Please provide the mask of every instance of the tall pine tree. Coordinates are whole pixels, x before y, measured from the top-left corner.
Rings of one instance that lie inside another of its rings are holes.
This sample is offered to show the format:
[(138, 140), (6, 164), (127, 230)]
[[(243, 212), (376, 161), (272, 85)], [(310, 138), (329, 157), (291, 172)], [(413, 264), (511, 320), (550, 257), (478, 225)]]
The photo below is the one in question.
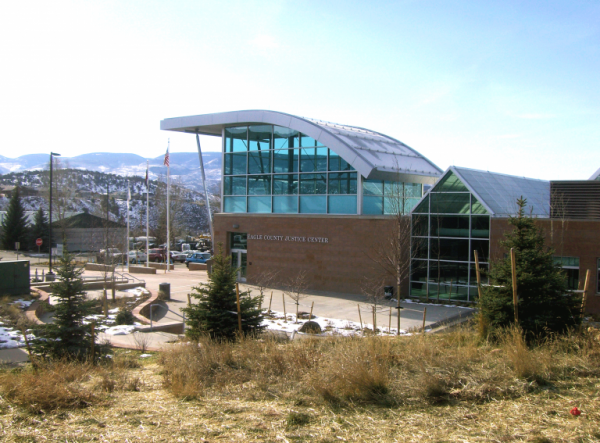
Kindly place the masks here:
[[(186, 333), (190, 338), (196, 340), (203, 335), (208, 335), (212, 338), (230, 340), (234, 339), (238, 334), (237, 300), (235, 287), (237, 275), (237, 269), (231, 265), (231, 259), (223, 254), (222, 245), (219, 245), (218, 254), (212, 258), (212, 271), (209, 277), (209, 283), (198, 287), (194, 287), (194, 292), (189, 294), (199, 302), (183, 309), (187, 318), (186, 322), (188, 326)], [(242, 334), (251, 334), (259, 332), (265, 327), (261, 325), (263, 317), (259, 307), (263, 298), (259, 297), (251, 298), (249, 291), (240, 293), (240, 308), (242, 320)]]
[(3, 221), (2, 226), (2, 236), (1, 240), (2, 248), (5, 249), (13, 250), (15, 246), (15, 242), (21, 242), (20, 246), (23, 250), (26, 246), (26, 243), (28, 239), (28, 234), (27, 217), (23, 208), (20, 196), (20, 191), (18, 186), (16, 186), (13, 191), (6, 216)]
[(36, 332), (36, 338), (33, 344), (34, 351), (45, 358), (58, 359), (65, 358), (82, 360), (88, 358), (91, 350), (91, 343), (90, 326), (83, 323), (85, 316), (91, 314), (93, 302), (86, 300), (82, 277), (83, 269), (76, 266), (69, 254), (64, 254), (59, 260), (59, 264), (55, 269), (58, 281), (52, 285), (51, 291), (58, 299), (55, 306), (54, 321), (39, 328)]
[[(533, 218), (525, 216), (526, 199), (520, 198), (517, 202), (519, 209), (517, 217), (511, 217), (509, 222), (515, 229), (505, 233), (505, 240), (500, 242), (506, 251), (515, 248), (516, 264), (519, 325), (530, 338), (556, 332), (564, 332), (567, 328), (575, 326), (580, 322), (579, 311), (581, 297), (568, 291), (566, 276), (560, 265), (555, 264), (553, 257), (554, 250), (545, 247), (543, 231), (536, 226)], [(492, 264), (489, 274), (490, 278), (490, 286), (482, 287), (481, 314), (486, 322), (493, 328), (510, 326), (514, 321), (514, 312), (512, 284), (511, 260), (509, 254), (504, 258)]]
[(30, 230), (30, 248), (33, 250), (38, 250), (35, 242), (37, 238), (41, 238), (43, 242), (41, 248), (40, 246), (40, 251), (47, 252), (48, 250), (49, 234), (49, 228), (48, 221), (46, 217), (42, 208), (39, 208), (35, 215), (34, 219), (34, 223)]

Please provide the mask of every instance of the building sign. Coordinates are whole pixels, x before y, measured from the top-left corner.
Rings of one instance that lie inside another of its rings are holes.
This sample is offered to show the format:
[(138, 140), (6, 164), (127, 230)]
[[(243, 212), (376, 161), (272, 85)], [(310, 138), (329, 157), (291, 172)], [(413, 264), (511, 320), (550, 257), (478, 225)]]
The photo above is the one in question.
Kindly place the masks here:
[(328, 243), (329, 238), (321, 237), (315, 237), (295, 236), (273, 235), (256, 235), (248, 234), (248, 240), (260, 240), (269, 241), (292, 242), (320, 243)]

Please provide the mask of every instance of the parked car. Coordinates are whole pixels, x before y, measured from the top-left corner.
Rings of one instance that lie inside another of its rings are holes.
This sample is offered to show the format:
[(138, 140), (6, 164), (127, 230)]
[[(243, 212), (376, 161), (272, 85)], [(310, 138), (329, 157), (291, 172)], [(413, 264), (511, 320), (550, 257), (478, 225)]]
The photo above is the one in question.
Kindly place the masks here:
[(137, 264), (138, 263), (145, 263), (147, 258), (147, 256), (144, 252), (136, 250), (131, 250), (133, 251), (129, 251), (129, 263)]
[(175, 251), (170, 251), (171, 260), (174, 262), (178, 262), (183, 263), (186, 261), (187, 257), (188, 256), (184, 253)]
[(211, 258), (211, 257), (210, 253), (204, 252), (195, 252), (189, 257), (185, 260), (186, 266), (190, 267), (189, 266), (189, 263), (207, 263), (205, 262)]
[(108, 255), (106, 249), (99, 250), (98, 261), (100, 263), (105, 263), (112, 264), (123, 263), (125, 254), (121, 253), (119, 249), (115, 248), (108, 248)]
[(159, 248), (155, 249), (149, 249), (148, 253), (149, 261), (154, 262), (165, 262), (166, 258), (166, 250)]

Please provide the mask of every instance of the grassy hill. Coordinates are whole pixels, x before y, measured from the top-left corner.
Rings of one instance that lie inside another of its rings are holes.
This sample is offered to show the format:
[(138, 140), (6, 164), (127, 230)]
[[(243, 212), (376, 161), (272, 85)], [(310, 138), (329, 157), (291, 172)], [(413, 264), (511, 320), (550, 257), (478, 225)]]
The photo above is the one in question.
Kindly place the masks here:
[[(43, 366), (36, 375), (30, 367), (20, 370), (5, 369), (0, 375), (0, 424), (5, 441), (164, 441), (284, 441), (337, 442), (341, 441), (488, 442), (596, 442), (600, 440), (600, 396), (600, 337), (597, 330), (553, 339), (529, 349), (515, 331), (509, 331), (496, 342), (481, 341), (474, 332), (465, 329), (443, 334), (394, 338), (342, 338), (280, 342), (271, 339), (245, 340), (240, 343), (216, 343), (205, 340), (198, 345), (178, 345), (144, 360), (136, 351), (120, 351), (107, 363), (97, 367), (61, 362)], [(575, 406), (582, 412), (578, 417), (569, 413)]]

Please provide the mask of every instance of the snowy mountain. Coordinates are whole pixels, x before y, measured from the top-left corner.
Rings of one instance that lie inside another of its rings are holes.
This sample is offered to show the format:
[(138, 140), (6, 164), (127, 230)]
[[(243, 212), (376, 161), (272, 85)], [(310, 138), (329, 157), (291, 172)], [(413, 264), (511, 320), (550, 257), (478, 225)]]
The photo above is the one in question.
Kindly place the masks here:
[[(123, 153), (90, 153), (72, 157), (56, 157), (55, 161), (59, 162), (62, 167), (107, 173), (123, 176), (132, 176), (145, 177), (146, 169), (146, 163), (148, 160), (151, 179), (157, 179), (166, 174), (167, 168), (163, 165), (164, 157), (146, 158), (135, 154)], [(201, 191), (201, 175), (198, 154), (191, 152), (172, 152), (170, 156), (171, 176), (174, 181), (180, 180), (182, 185), (192, 190)], [(49, 161), (49, 154), (31, 154), (13, 158), (0, 156), (0, 174), (47, 169)], [(203, 158), (208, 188), (214, 192), (219, 189), (221, 173), (221, 152), (204, 152)]]

